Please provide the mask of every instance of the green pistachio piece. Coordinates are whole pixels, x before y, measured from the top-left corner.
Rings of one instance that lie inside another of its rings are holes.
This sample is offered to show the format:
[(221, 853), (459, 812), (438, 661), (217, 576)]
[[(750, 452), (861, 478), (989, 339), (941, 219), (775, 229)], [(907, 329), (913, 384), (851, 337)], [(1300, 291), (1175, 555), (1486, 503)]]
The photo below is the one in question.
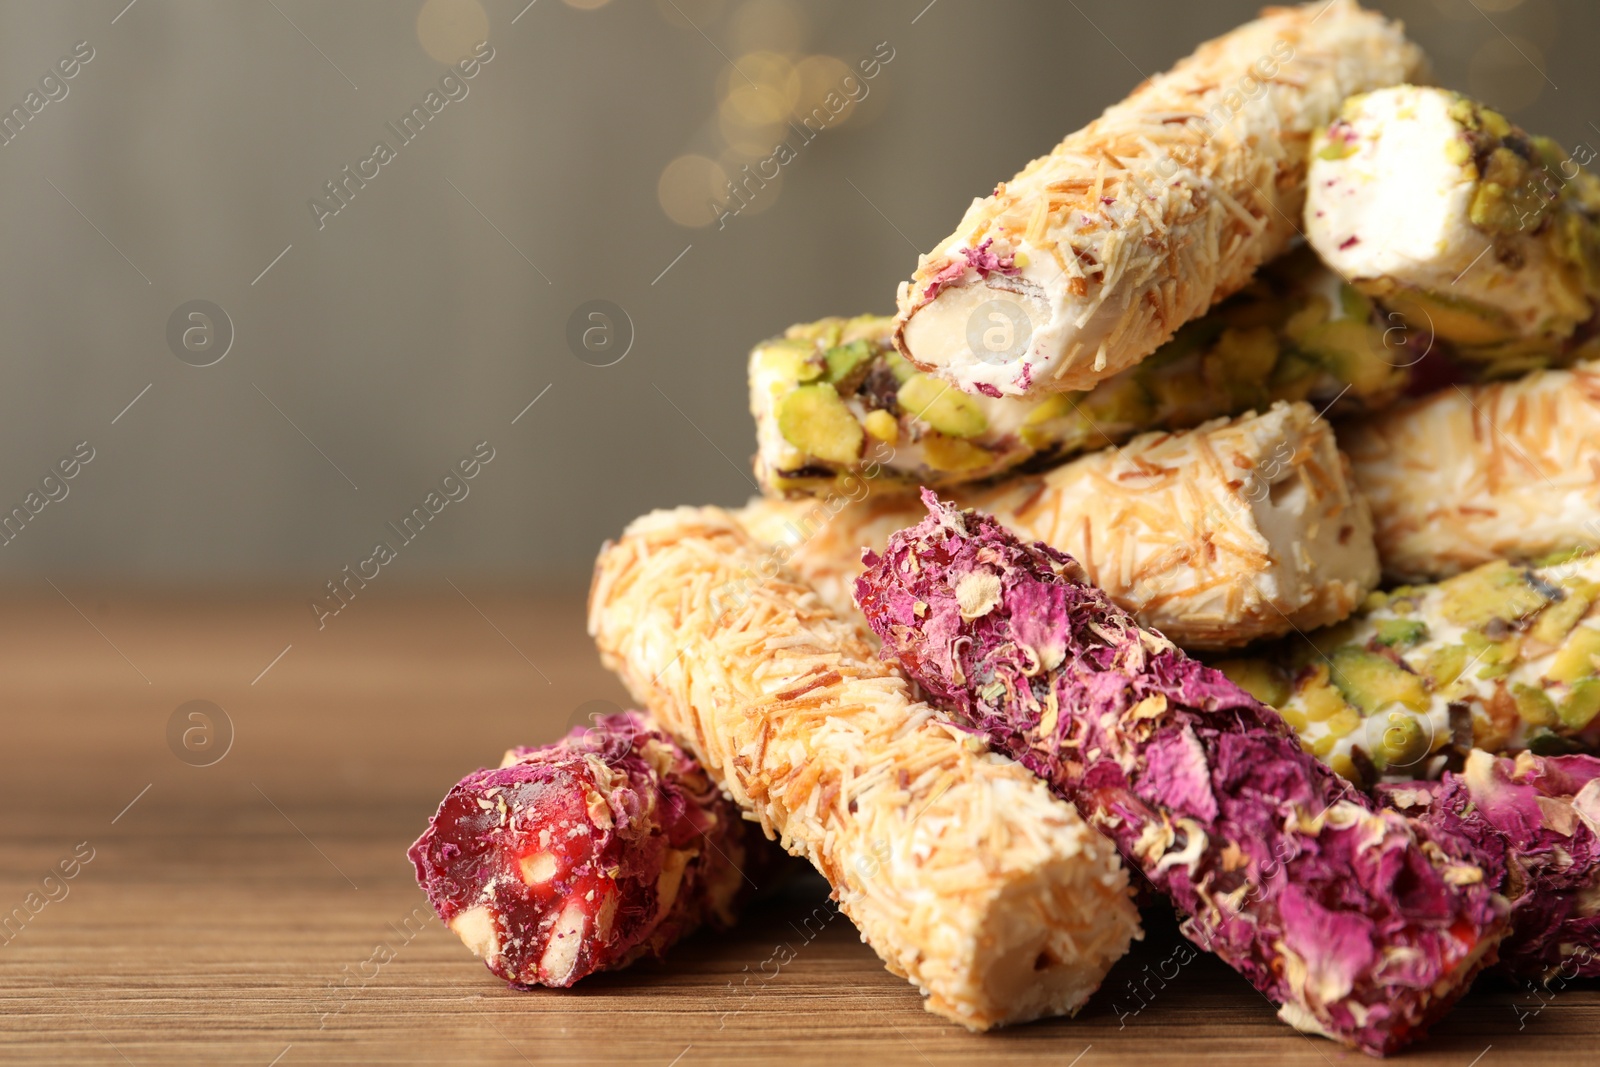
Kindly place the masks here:
[(848, 392), (853, 392), (853, 388), (846, 387), (858, 384), (873, 356), (872, 344), (865, 340), (856, 340), (851, 342), (828, 349), (824, 354), (826, 369), (823, 375), (824, 380)]
[(1324, 373), (1323, 369), (1310, 359), (1291, 349), (1285, 351), (1275, 366), (1269, 382), (1270, 396), (1272, 400), (1302, 401), (1308, 398)]
[[(1374, 720), (1374, 724), (1381, 722), (1383, 726), (1382, 732), (1373, 741), (1373, 759), (1381, 766), (1402, 768), (1412, 766), (1428, 754), (1432, 740), (1431, 733), (1417, 716), (1394, 710), (1382, 719)], [(1369, 725), (1367, 732), (1370, 740), (1374, 728)]]
[(979, 435), (987, 429), (987, 420), (982, 410), (972, 397), (929, 375), (917, 374), (902, 384), (897, 395), (897, 402), (904, 412), (922, 421), (940, 433), (954, 438), (967, 438)]
[(891, 351), (887, 354), (886, 361), (888, 366), (896, 381), (903, 384), (918, 374), (916, 368), (911, 364), (897, 351)]
[(1428, 629), (1425, 623), (1419, 620), (1395, 618), (1378, 620), (1375, 624), (1376, 636), (1379, 643), (1390, 647), (1409, 648), (1427, 639)]
[(1500, 310), (1463, 297), (1438, 294), (1410, 288), (1404, 288), (1376, 294), (1386, 308), (1398, 315), (1414, 330), (1432, 333), (1439, 338), (1459, 345), (1471, 347), (1489, 346), (1513, 340), (1519, 335), (1518, 327), (1508, 314)]
[(1436, 689), (1442, 689), (1454, 683), (1465, 668), (1469, 660), (1469, 652), (1464, 644), (1453, 644), (1434, 649), (1424, 657), (1420, 665), (1422, 673), (1432, 680)]
[(865, 435), (860, 425), (831, 384), (816, 383), (799, 386), (779, 399), (775, 411), (778, 428), (785, 440), (806, 454), (823, 461), (843, 465), (853, 464), (859, 459)]
[(1312, 294), (1291, 314), (1284, 324), (1283, 329), (1284, 335), (1297, 345), (1302, 344), (1316, 327), (1329, 321), (1331, 314), (1331, 307), (1327, 299), (1319, 294)]
[(1084, 416), (1079, 413), (1076, 406), (1085, 394), (1080, 392), (1053, 394), (1043, 400), (1027, 415), (1019, 429), (1019, 434), (1026, 445), (1036, 451), (1076, 451), (1095, 435)]
[(1212, 665), (1232, 681), (1263, 703), (1275, 707), (1281, 707), (1289, 700), (1292, 691), (1289, 682), (1275, 665), (1265, 660), (1250, 658), (1238, 658), (1219, 661)]
[(1372, 315), (1374, 308), (1372, 300), (1355, 286), (1342, 282), (1339, 288), (1341, 309), (1344, 317), (1361, 321), (1368, 321)]
[(1392, 703), (1398, 703), (1417, 711), (1427, 710), (1430, 700), (1422, 678), (1404, 669), (1386, 657), (1359, 647), (1346, 645), (1335, 650), (1331, 658), (1330, 678), (1348, 702), (1366, 714), (1371, 714)]
[(1597, 675), (1597, 666), (1600, 662), (1600, 628), (1582, 626), (1573, 630), (1566, 642), (1557, 653), (1546, 672), (1546, 676), (1556, 681), (1575, 684), (1582, 679)]
[(982, 468), (994, 462), (995, 455), (986, 449), (959, 438), (951, 437), (938, 433), (927, 433), (919, 440), (925, 461), (931, 469), (941, 472), (965, 472)]
[(1600, 678), (1586, 678), (1574, 685), (1561, 705), (1559, 711), (1559, 717), (1563, 725), (1573, 730), (1583, 730), (1600, 712)]
[(787, 339), (806, 342), (812, 347), (826, 348), (838, 344), (845, 326), (845, 320), (838, 318), (828, 318), (809, 323), (801, 324), (790, 327), (786, 334)]
[(1278, 359), (1279, 347), (1275, 331), (1265, 325), (1246, 328), (1231, 327), (1222, 331), (1213, 350), (1224, 362), (1230, 377), (1243, 378), (1253, 383), (1264, 382)]
[(1157, 414), (1145, 384), (1135, 375), (1119, 375), (1102, 382), (1082, 396), (1077, 406), (1099, 431), (1109, 436), (1120, 435), (1134, 428), (1142, 428), (1155, 419)]
[(1328, 666), (1319, 663), (1298, 679), (1296, 693), (1300, 707), (1306, 719), (1312, 722), (1327, 722), (1344, 713), (1353, 711), (1338, 688), (1331, 684)]
[(1385, 348), (1382, 331), (1365, 318), (1346, 318), (1327, 321), (1303, 328), (1297, 344), (1301, 354), (1349, 386), (1356, 397), (1371, 397), (1398, 385), (1405, 372), (1396, 363), (1405, 362)]
[(822, 373), (823, 367), (815, 358), (815, 348), (810, 342), (792, 338), (781, 338), (764, 344), (757, 358), (764, 368), (775, 377), (785, 381), (804, 382), (814, 380)]
[(1531, 631), (1531, 636), (1548, 645), (1554, 646), (1560, 644), (1576, 625), (1588, 612), (1592, 603), (1589, 597), (1578, 591), (1569, 591), (1563, 600), (1551, 605), (1541, 612)]
[(1529, 163), (1509, 147), (1500, 145), (1490, 153), (1469, 207), (1469, 219), (1476, 226), (1491, 233), (1510, 234), (1522, 231), (1524, 224), (1522, 218), (1525, 209), (1536, 205), (1525, 204), (1532, 192), (1529, 186), (1532, 173)]
[(1529, 582), (1527, 573), (1503, 561), (1496, 561), (1440, 583), (1442, 593), (1441, 612), (1451, 622), (1474, 629), (1482, 627), (1497, 619), (1507, 623), (1518, 622), (1544, 607), (1550, 600)]
[(1541, 689), (1529, 685), (1519, 684), (1511, 687), (1519, 718), (1530, 726), (1553, 726), (1559, 721), (1556, 706), (1549, 696)]
[(1521, 641), (1515, 634), (1499, 640), (1493, 639), (1478, 631), (1469, 631), (1463, 635), (1463, 643), (1470, 655), (1470, 661), (1479, 665), (1476, 674), (1476, 678), (1488, 680), (1505, 676), (1516, 666), (1521, 650)]

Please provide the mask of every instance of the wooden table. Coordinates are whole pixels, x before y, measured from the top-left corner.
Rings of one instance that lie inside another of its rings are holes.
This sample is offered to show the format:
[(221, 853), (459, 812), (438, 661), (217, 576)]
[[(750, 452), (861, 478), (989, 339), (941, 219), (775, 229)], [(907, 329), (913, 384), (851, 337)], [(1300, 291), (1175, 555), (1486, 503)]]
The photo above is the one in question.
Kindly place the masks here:
[[(302, 592), (225, 598), (108, 596), (73, 586), (10, 598), (0, 617), (0, 689), (5, 705), (0, 913), (24, 909), (0, 937), (0, 1063), (297, 1065), (318, 1063), (629, 1064), (986, 1064), (1361, 1063), (1368, 1060), (1278, 1024), (1268, 1003), (1216, 960), (1201, 955), (1164, 984), (1156, 974), (1178, 944), (1175, 929), (1160, 917), (1080, 1017), (975, 1036), (925, 1013), (911, 987), (886, 972), (841, 916), (809, 938), (804, 920), (825, 903), (821, 880), (806, 880), (762, 904), (736, 932), (694, 939), (661, 963), (587, 980), (573, 992), (512, 992), (483, 969), (429, 913), (404, 854), (445, 790), (466, 771), (496, 761), (507, 746), (554, 739), (589, 701), (626, 700), (584, 636), (582, 592), (544, 598), (474, 587), (427, 596), (371, 587), (319, 633)], [(1469, 1065), (1600, 1062), (1600, 984), (1586, 982), (1540, 998), (1507, 983), (1485, 981), (1406, 1062)], [(191, 700), (213, 701), (233, 724), (232, 747), (209, 767), (204, 728), (169, 747), (169, 719)], [(65, 860), (76, 877), (44, 881)]]

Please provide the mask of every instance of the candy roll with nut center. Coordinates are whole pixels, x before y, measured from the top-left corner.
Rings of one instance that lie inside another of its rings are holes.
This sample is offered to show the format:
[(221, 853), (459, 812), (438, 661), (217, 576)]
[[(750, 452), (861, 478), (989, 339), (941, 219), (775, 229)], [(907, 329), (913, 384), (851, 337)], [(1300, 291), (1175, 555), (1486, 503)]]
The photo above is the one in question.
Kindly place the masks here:
[(1600, 546), (1600, 364), (1588, 362), (1567, 370), (1538, 371), (1512, 382), (1450, 388), (1340, 429), (1340, 440), (1351, 459), (1354, 478), (1371, 505), (1376, 541), (1385, 572), (1400, 582), (1445, 577), (1500, 558), (1526, 563), (1570, 548)]
[(925, 992), (927, 1009), (974, 1029), (1077, 1011), (1139, 930), (1116, 851), (1030, 773), (940, 720), (846, 623), (721, 510), (681, 508), (640, 518), (598, 557), (588, 622), (604, 661), (701, 762), (726, 793), (790, 851), (809, 859), (833, 887), (836, 901), (887, 965)]
[[(897, 346), (908, 361), (967, 392), (1015, 396), (1088, 388), (1150, 355), (1182, 325), (1246, 284), (1255, 270), (1287, 249), (1298, 232), (1310, 135), (1333, 119), (1347, 95), (1407, 81), (1418, 73), (1423, 58), (1397, 25), (1346, 0), (1321, 0), (1301, 7), (1272, 9), (1263, 17), (1203, 45), (1172, 70), (1145, 81), (1126, 99), (970, 206), (956, 231), (920, 259), (916, 272), (898, 293)], [(985, 330), (1005, 327), (1013, 339), (997, 351), (985, 343)]]
[(1329, 266), (1405, 320), (1412, 329), (1448, 342), (1456, 354), (1500, 374), (1574, 359), (1582, 349), (1600, 356), (1595, 317), (1600, 304), (1600, 180), (1579, 166), (1594, 156), (1576, 160), (1550, 139), (1530, 135), (1487, 107), (1445, 89), (1397, 86), (1353, 97), (1313, 144), (1305, 213), (1306, 237)]
[[(1045, 473), (986, 488), (963, 487), (954, 493), (960, 503), (990, 511), (1025, 537), (1044, 541), (1082, 561), (1092, 581), (1143, 623), (1188, 649), (1230, 648), (1343, 619), (1378, 582), (1378, 569), (1365, 502), (1352, 490), (1329, 423), (1304, 403), (1276, 405), (1265, 413), (1209, 423), (1190, 431), (1141, 435), (1125, 445), (1078, 458)], [(841, 616), (857, 617), (850, 594), (863, 548), (881, 550), (891, 532), (920, 520), (922, 507), (898, 493), (875, 493), (860, 479), (821, 499), (753, 502), (736, 514), (749, 531), (808, 579)]]
[(511, 749), (498, 769), (476, 771), (452, 788), (409, 853), (419, 881), (439, 917), (498, 976), (513, 984), (565, 987), (594, 972), (619, 969), (642, 957), (658, 955), (703, 924), (731, 927), (743, 898), (782, 869), (783, 858), (716, 788), (697, 761), (637, 712), (609, 715), (549, 746)]
[(1380, 410), (1399, 396), (1421, 354), (1406, 345), (1413, 336), (1378, 315), (1370, 300), (1322, 266), (1304, 247), (1268, 265), (1244, 291), (1183, 328), (1151, 357), (1084, 391), (1026, 398), (972, 396), (910, 366), (893, 348), (892, 319), (881, 317), (833, 318), (796, 326), (753, 349), (749, 362), (750, 404), (757, 426), (756, 477), (768, 495), (829, 495), (865, 477), (880, 491), (911, 491), (919, 485), (940, 488), (975, 482), (1023, 467), (1031, 469), (1124, 441), (1141, 431), (1182, 429), (1284, 400), (1306, 400), (1332, 416)]
[(1463, 993), (1506, 932), (1505, 901), (1491, 890), (1473, 856), (1445, 849), (1420, 826), (1374, 804), (1304, 752), (1278, 714), (1135, 621), (1086, 582), (1073, 560), (1041, 544), (1025, 545), (986, 514), (945, 506), (927, 492), (928, 519), (894, 536), (857, 583), (857, 599), (885, 650), (953, 718), (1036, 771), (1117, 844), (1123, 855), (1183, 912), (1185, 935), (1229, 964), (1278, 1005), (1283, 1020), (1375, 1055), (1393, 1051), (1421, 1034)]

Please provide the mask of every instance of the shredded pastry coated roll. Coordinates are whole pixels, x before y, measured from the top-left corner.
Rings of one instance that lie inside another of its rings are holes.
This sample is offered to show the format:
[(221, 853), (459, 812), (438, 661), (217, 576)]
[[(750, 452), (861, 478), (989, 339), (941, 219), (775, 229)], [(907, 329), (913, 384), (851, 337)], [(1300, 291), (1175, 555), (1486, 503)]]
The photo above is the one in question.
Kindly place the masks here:
[(1303, 752), (1281, 717), (1216, 671), (1206, 668), (1111, 604), (1066, 556), (1039, 544), (1025, 545), (987, 515), (946, 506), (927, 490), (928, 519), (894, 536), (857, 582), (857, 600), (890, 657), (956, 720), (1035, 770), (1116, 843), (1123, 856), (1180, 909), (1186, 936), (1221, 958), (1277, 1004), (1286, 1023), (1382, 1055), (1422, 1035), (1468, 987), (1507, 932), (1507, 909), (1473, 850), (1377, 805)]
[(1587, 554), (1542, 567), (1515, 566), (1499, 560), (1433, 585), (1404, 586), (1370, 596), (1356, 617), (1334, 628), (1288, 639), (1277, 655), (1219, 661), (1216, 666), (1262, 701), (1274, 705), (1300, 737), (1304, 748), (1365, 789), (1377, 781), (1434, 778), (1446, 770), (1459, 770), (1473, 747), (1501, 755), (1529, 749), (1542, 756), (1600, 748), (1600, 555)]
[(733, 799), (792, 853), (807, 857), (833, 886), (837, 901), (888, 967), (924, 990), (927, 1009), (975, 1029), (1077, 1011), (1139, 930), (1116, 851), (1028, 771), (942, 721), (866, 643), (785, 567), (758, 578), (769, 555), (722, 510), (681, 508), (641, 517), (600, 554), (591, 593), (589, 624), (604, 661), (692, 752)]
[(1528, 561), (1570, 548), (1600, 546), (1600, 363), (1588, 362), (1569, 370), (1539, 370), (1519, 380), (1488, 385), (1452, 387), (1340, 429), (1340, 440), (1350, 457), (1355, 481), (1370, 502), (1378, 551), (1386, 573), (1403, 582), (1447, 576), (1499, 558)]
[[(1331, 429), (1308, 404), (1278, 404), (1263, 414), (1215, 421), (1186, 432), (1145, 434), (1122, 446), (1078, 458), (1041, 475), (1019, 478), (994, 487), (956, 490), (958, 502), (989, 511), (1024, 537), (1040, 540), (1081, 560), (1090, 578), (1116, 602), (1184, 648), (1221, 649), (1336, 622), (1354, 610), (1379, 579), (1366, 504), (1352, 490)], [(900, 494), (869, 494), (866, 482), (856, 481), (853, 494), (794, 501), (756, 500), (736, 514), (756, 538), (773, 545), (774, 555), (798, 570), (839, 613), (854, 617), (850, 594), (863, 547), (881, 551), (890, 533), (920, 520), (922, 506)]]
[(1348, 0), (1319, 2), (1277, 10), (1203, 45), (1169, 72), (1156, 76), (970, 208), (954, 233), (921, 258), (912, 279), (900, 287), (897, 344), (907, 360), (967, 391), (997, 396), (1084, 389), (1148, 356), (1180, 326), (1244, 285), (1256, 269), (1285, 250), (1299, 230), (1310, 136), (1333, 119), (1346, 96), (1414, 79), (1423, 59), (1398, 26)]

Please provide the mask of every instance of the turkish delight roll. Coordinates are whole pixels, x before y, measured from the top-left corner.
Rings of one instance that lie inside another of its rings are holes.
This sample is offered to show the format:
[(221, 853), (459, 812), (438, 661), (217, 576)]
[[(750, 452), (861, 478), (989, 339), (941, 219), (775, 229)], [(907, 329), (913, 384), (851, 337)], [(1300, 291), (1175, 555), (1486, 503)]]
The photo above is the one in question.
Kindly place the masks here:
[(698, 758), (727, 794), (792, 853), (807, 857), (833, 886), (836, 901), (888, 967), (922, 989), (929, 1010), (974, 1029), (1077, 1011), (1140, 930), (1116, 850), (1022, 766), (990, 751), (913, 698), (907, 681), (875, 656), (856, 628), (829, 611), (811, 590), (719, 509), (682, 508), (643, 516), (600, 555), (591, 592), (589, 624), (604, 661)]
[(988, 516), (943, 505), (928, 492), (929, 518), (891, 538), (885, 553), (869, 558), (856, 597), (885, 649), (953, 718), (1036, 771), (1116, 843), (1124, 857), (1183, 912), (1185, 935), (1226, 961), (1276, 1004), (1284, 1021), (1376, 1055), (1392, 1051), (1423, 1033), (1467, 987), (1506, 932), (1506, 905), (1469, 854), (1446, 853), (1421, 825), (1376, 805), (1303, 751), (1281, 718), (1218, 672), (1203, 666), (1112, 604), (1068, 557), (1039, 543), (1028, 547)]
[(845, 490), (864, 477), (878, 490), (939, 488), (979, 481), (1022, 467), (1031, 469), (1121, 442), (1143, 431), (1184, 429), (1216, 417), (1263, 409), (1276, 400), (1306, 400), (1336, 416), (1380, 410), (1399, 396), (1422, 352), (1409, 348), (1413, 333), (1394, 329), (1365, 295), (1345, 284), (1304, 247), (1268, 265), (1247, 287), (1208, 314), (1187, 324), (1150, 357), (1085, 391), (1026, 398), (969, 395), (909, 365), (892, 346), (892, 320), (884, 317), (833, 318), (796, 326), (753, 349), (749, 363), (750, 405), (758, 428), (755, 472), (764, 492), (773, 495), (821, 495)]
[[(1304, 403), (1279, 403), (1264, 413), (1211, 422), (1186, 432), (1142, 434), (1125, 445), (1078, 458), (1038, 476), (1019, 477), (992, 488), (959, 487), (957, 502), (987, 510), (1019, 533), (1073, 555), (1112, 600), (1184, 648), (1219, 649), (1332, 623), (1349, 615), (1379, 580), (1366, 504), (1351, 487), (1329, 423)], [(736, 514), (747, 529), (808, 579), (835, 611), (856, 618), (850, 595), (863, 547), (881, 550), (891, 532), (919, 521), (923, 508), (905, 495), (874, 493), (858, 482), (855, 493), (792, 501), (756, 500)]]
[(1548, 138), (1529, 135), (1498, 113), (1452, 91), (1404, 85), (1354, 96), (1313, 145), (1305, 210), (1306, 236), (1326, 263), (1420, 333), (1448, 341), (1454, 354), (1500, 373), (1574, 359), (1582, 351), (1599, 356), (1600, 262), (1600, 180), (1580, 166), (1595, 157), (1588, 148), (1576, 159)]
[(1600, 546), (1600, 363), (1588, 362), (1567, 370), (1542, 370), (1510, 382), (1450, 388), (1340, 428), (1340, 442), (1350, 456), (1354, 478), (1371, 505), (1378, 551), (1385, 572), (1400, 582), (1445, 577), (1500, 558), (1526, 562), (1572, 548)]
[(1500, 947), (1500, 969), (1548, 984), (1577, 977), (1600, 977), (1600, 759), (1584, 755), (1541, 757), (1525, 751), (1512, 760), (1475, 750), (1467, 760), (1464, 771), (1439, 782), (1398, 783), (1379, 787), (1384, 801), (1431, 824), (1462, 833), (1481, 856), (1505, 856), (1496, 878), (1512, 904), (1512, 932)]
[(1299, 231), (1311, 132), (1333, 120), (1347, 95), (1408, 81), (1418, 74), (1423, 58), (1398, 25), (1347, 0), (1321, 0), (1300, 7), (1271, 9), (1262, 17), (1203, 45), (1169, 72), (1159, 74), (968, 209), (956, 231), (925, 255), (898, 294), (897, 345), (908, 361), (967, 392), (1014, 396), (1088, 388), (1150, 355), (1182, 325), (1246, 284), (1257, 268), (1286, 250)]
[(1504, 755), (1530, 749), (1541, 756), (1600, 749), (1600, 555), (1589, 553), (1537, 568), (1497, 561), (1433, 585), (1405, 586), (1371, 595), (1356, 616), (1340, 626), (1288, 639), (1276, 655), (1219, 661), (1216, 666), (1258, 698), (1276, 707), (1310, 752), (1364, 789), (1378, 782), (1438, 777), (1445, 770), (1458, 770), (1473, 747)]
[(701, 925), (731, 927), (741, 899), (775, 868), (767, 841), (716, 788), (697, 761), (635, 711), (606, 716), (549, 746), (511, 749), (499, 768), (473, 772), (452, 788), (409, 853), (419, 881), (440, 918), (498, 976), (515, 985), (569, 986), (590, 973), (621, 968), (642, 957), (656, 956)]

